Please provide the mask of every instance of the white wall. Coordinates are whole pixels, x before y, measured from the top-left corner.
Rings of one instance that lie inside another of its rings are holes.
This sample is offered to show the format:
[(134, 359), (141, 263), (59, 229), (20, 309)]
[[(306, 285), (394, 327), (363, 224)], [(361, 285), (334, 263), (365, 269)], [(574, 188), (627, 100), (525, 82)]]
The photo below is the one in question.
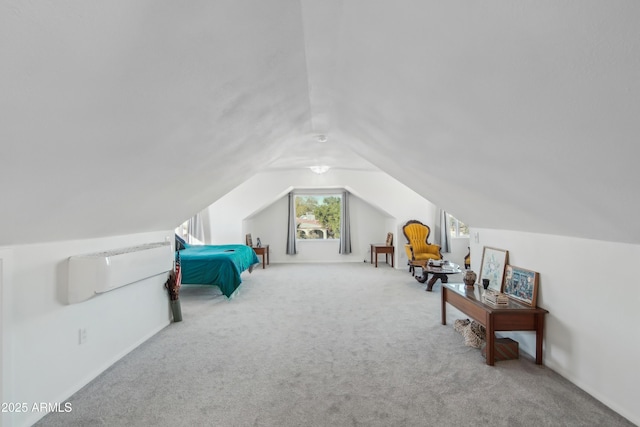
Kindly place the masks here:
[(270, 244), (270, 262), (361, 262), (370, 260), (369, 249), (371, 243), (384, 242), (386, 235), (386, 226), (389, 216), (356, 196), (351, 195), (350, 200), (351, 232), (352, 253), (348, 255), (339, 255), (339, 240), (297, 240), (297, 255), (286, 255), (286, 246), (288, 207), (288, 196), (285, 195), (268, 207), (245, 221), (244, 226), (246, 233), (251, 233), (254, 241), (259, 236), (263, 244)]
[[(298, 252), (295, 256), (286, 254), (287, 217), (288, 209), (288, 198), (285, 194), (272, 204), (246, 219), (243, 225), (243, 234), (251, 233), (255, 243), (256, 238), (260, 237), (262, 243), (270, 245), (270, 262), (371, 262), (370, 243), (383, 243), (389, 230), (394, 233), (394, 245), (396, 246), (395, 263), (396, 268), (406, 268), (407, 258), (404, 248), (406, 240), (402, 232), (402, 226), (407, 220), (400, 221), (386, 213), (386, 209), (395, 210), (398, 208), (383, 206), (384, 211), (376, 207), (359, 197), (351, 194), (351, 202), (350, 206), (352, 234), (352, 255), (344, 256), (338, 253), (339, 243), (335, 241), (317, 241), (297, 240), (297, 247)], [(444, 258), (462, 265), (469, 246), (468, 238), (457, 238), (451, 240), (451, 252), (444, 254)], [(418, 210), (413, 215), (405, 213), (406, 218), (423, 218), (428, 216), (423, 214), (423, 209), (420, 205)], [(433, 244), (433, 234), (429, 240)], [(384, 256), (378, 258), (383, 262)]]
[(419, 219), (432, 226), (436, 214), (434, 205), (403, 184), (382, 172), (366, 171), (332, 170), (319, 176), (308, 170), (297, 170), (295, 171), (267, 172), (257, 174), (209, 206), (207, 214), (210, 221), (210, 234), (207, 238), (207, 243), (220, 244), (236, 242), (244, 242), (242, 223), (237, 219), (244, 219), (269, 206), (293, 189), (318, 188), (347, 188), (351, 193), (364, 200), (403, 223), (410, 219)]
[[(33, 403), (44, 402), (62, 402), (127, 353), (169, 324), (170, 317), (168, 299), (164, 285), (167, 275), (160, 275), (102, 294), (80, 304), (64, 305), (64, 288), (66, 284), (66, 261), (69, 256), (165, 240), (174, 231), (167, 231), (97, 239), (17, 246), (10, 249), (11, 255), (10, 277), (4, 276), (5, 299), (10, 294), (11, 310), (3, 320), (3, 329), (10, 332), (3, 338), (10, 340), (11, 352), (4, 352), (5, 366), (3, 381), (5, 401)], [(46, 414), (37, 413), (9, 414), (3, 421), (3, 426), (28, 426)], [(79, 328), (87, 329), (87, 342), (79, 345)]]
[[(483, 245), (509, 250), (509, 264), (540, 272), (540, 284), (537, 305), (550, 311), (546, 318), (543, 363), (636, 424), (640, 424), (640, 408), (637, 404), (637, 388), (640, 383), (640, 371), (637, 358), (640, 353), (638, 326), (640, 322), (640, 289), (635, 276), (635, 266), (640, 258), (640, 245), (625, 244), (540, 234), (483, 229), (472, 229), (470, 234), (479, 233), (479, 244), (471, 238), (472, 258), (472, 270), (479, 272)], [(531, 355), (535, 355), (535, 337), (533, 333), (503, 333), (519, 342), (521, 350)]]
[[(242, 184), (207, 208), (202, 217), (210, 219), (205, 229), (211, 233), (206, 236), (206, 242), (215, 244), (244, 243), (244, 233), (251, 232), (254, 238), (259, 237), (265, 243), (280, 245), (281, 236), (272, 236), (272, 230), (252, 229), (251, 221), (275, 203), (274, 209), (281, 209), (280, 204), (286, 204), (285, 195), (293, 189), (330, 188), (345, 188), (352, 193), (357, 203), (352, 203), (352, 218), (357, 218), (360, 213), (364, 215), (363, 224), (371, 227), (352, 241), (354, 251), (368, 250), (369, 243), (383, 242), (388, 231), (393, 231), (396, 248), (396, 267), (405, 265), (407, 260), (403, 247), (405, 240), (400, 227), (410, 219), (417, 219), (434, 228), (437, 210), (436, 206), (403, 184), (383, 172), (369, 171), (331, 170), (321, 176), (306, 170), (259, 173)], [(322, 261), (333, 260), (331, 242), (323, 242), (312, 247), (309, 241), (299, 249), (305, 254), (305, 261)], [(277, 218), (276, 212), (268, 215), (274, 222), (270, 223), (264, 218), (260, 221), (261, 227), (280, 227), (279, 222), (286, 226), (286, 208), (282, 218)], [(361, 261), (365, 258), (369, 259), (368, 254), (355, 252), (351, 259), (355, 261)], [(380, 210), (380, 216), (375, 216), (371, 211)], [(353, 222), (352, 227), (358, 227), (357, 220)], [(281, 259), (271, 258), (277, 263)], [(385, 218), (383, 223), (378, 222), (381, 218)], [(358, 200), (364, 203), (360, 206)], [(242, 219), (246, 220), (243, 226)]]

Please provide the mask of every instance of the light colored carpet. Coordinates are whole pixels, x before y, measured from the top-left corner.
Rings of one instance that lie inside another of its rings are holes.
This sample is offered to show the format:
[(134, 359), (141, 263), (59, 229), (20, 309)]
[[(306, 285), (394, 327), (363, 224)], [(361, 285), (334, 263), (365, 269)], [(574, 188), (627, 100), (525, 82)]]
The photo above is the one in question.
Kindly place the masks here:
[(406, 270), (394, 270), (384, 264), (376, 269), (370, 264), (277, 264), (242, 275), (244, 282), (238, 295), (227, 301), (216, 288), (184, 286), (181, 293), (184, 322), (172, 324), (125, 357), (69, 399), (73, 406), (73, 412), (49, 414), (37, 426), (408, 426), (628, 426), (633, 425), (549, 369), (534, 364), (529, 358), (499, 362), (493, 367), (486, 366), (479, 350), (465, 346), (463, 337), (453, 329), (454, 320), (463, 317), (456, 309), (448, 308), (448, 326), (440, 325), (440, 281), (429, 294)]

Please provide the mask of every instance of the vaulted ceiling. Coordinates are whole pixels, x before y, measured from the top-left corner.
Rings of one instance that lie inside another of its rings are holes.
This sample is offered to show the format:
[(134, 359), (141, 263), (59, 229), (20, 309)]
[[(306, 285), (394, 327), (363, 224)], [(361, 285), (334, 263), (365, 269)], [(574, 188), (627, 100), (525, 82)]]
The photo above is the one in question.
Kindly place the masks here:
[[(640, 3), (633, 1), (492, 1), (250, 0), (63, 2), (0, 1), (0, 131), (2, 199), (0, 245), (94, 237), (170, 229), (260, 171), (305, 168), (315, 163), (358, 170), (379, 168), (472, 226), (536, 232), (640, 244), (640, 223), (631, 219), (640, 207), (635, 186), (640, 180), (637, 158), (640, 127)], [(318, 135), (327, 135), (326, 143), (318, 142)]]

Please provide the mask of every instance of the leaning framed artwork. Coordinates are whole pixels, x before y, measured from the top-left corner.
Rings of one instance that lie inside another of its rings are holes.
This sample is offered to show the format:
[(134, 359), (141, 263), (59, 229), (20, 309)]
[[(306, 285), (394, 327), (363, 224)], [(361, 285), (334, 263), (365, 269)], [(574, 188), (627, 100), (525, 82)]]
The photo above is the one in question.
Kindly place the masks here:
[(385, 243), (386, 246), (392, 246), (393, 242), (393, 233), (389, 232), (388, 231)]
[(533, 307), (537, 307), (537, 296), (539, 284), (539, 273), (510, 265), (507, 265), (505, 272), (505, 276), (503, 292), (511, 298)]
[(483, 251), (482, 260), (480, 270), (479, 279), (479, 283), (482, 283), (483, 279), (489, 279), (489, 287), (487, 288), (498, 292), (502, 292), (502, 285), (504, 276), (505, 268), (508, 262), (508, 251), (506, 250), (493, 248), (484, 246)]

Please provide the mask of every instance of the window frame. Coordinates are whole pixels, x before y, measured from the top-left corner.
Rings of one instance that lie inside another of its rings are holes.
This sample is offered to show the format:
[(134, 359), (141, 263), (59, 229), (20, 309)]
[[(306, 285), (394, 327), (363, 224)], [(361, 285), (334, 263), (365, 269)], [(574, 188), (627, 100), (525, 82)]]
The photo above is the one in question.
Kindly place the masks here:
[[(452, 215), (447, 212), (447, 221), (449, 225), (449, 234), (450, 238), (468, 238), (470, 237), (468, 225), (459, 220)], [(460, 229), (464, 227), (467, 231), (467, 234), (461, 234)]]
[[(343, 190), (337, 189), (307, 189), (294, 192), (294, 206), (296, 206), (297, 197), (309, 197), (320, 198), (335, 197), (339, 199), (339, 223), (338, 230), (335, 231), (338, 237), (316, 238), (299, 238), (299, 231), (296, 224), (296, 242), (335, 242), (340, 240), (340, 230), (342, 223), (342, 216)], [(296, 211), (296, 222), (299, 218)]]

